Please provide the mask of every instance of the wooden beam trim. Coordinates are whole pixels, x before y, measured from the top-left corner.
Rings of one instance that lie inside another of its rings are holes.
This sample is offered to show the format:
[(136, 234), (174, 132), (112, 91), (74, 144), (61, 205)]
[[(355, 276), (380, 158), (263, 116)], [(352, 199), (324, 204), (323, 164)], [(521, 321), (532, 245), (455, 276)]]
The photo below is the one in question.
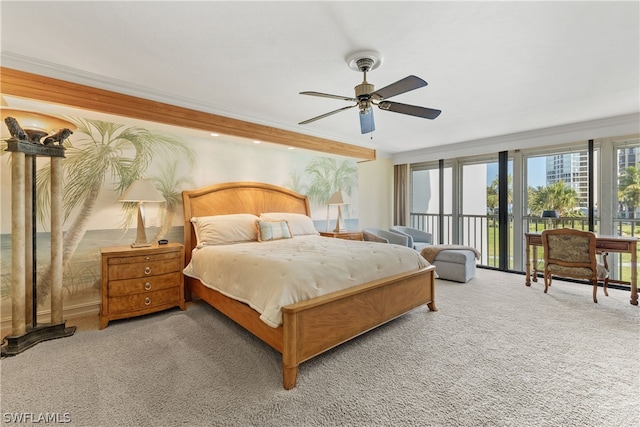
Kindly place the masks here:
[(1, 92), (4, 94), (62, 104), (88, 110), (194, 129), (218, 132), (222, 134), (255, 139), (278, 144), (367, 160), (375, 160), (376, 154), (374, 149), (367, 148), (302, 134), (281, 129), (163, 103), (43, 76), (7, 68), (0, 66), (0, 78)]

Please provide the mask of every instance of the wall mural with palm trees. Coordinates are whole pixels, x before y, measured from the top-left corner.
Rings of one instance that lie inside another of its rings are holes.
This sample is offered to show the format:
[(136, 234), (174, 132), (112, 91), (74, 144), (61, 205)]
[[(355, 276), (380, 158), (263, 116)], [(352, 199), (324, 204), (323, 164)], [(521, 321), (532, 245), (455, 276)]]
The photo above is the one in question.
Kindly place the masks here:
[[(135, 179), (150, 178), (167, 201), (156, 206), (147, 205), (147, 236), (154, 241), (161, 238), (182, 242), (182, 211), (181, 194), (183, 190), (229, 181), (260, 181), (281, 186), (309, 196), (313, 218), (319, 231), (325, 228), (326, 201), (334, 191), (341, 189), (351, 196), (354, 203), (345, 210), (348, 226), (357, 229), (357, 165), (354, 159), (338, 156), (327, 156), (304, 150), (293, 150), (273, 144), (255, 144), (250, 141), (236, 141), (222, 137), (214, 139), (177, 128), (157, 130), (153, 123), (132, 125), (96, 119), (65, 116), (77, 127), (65, 143), (63, 204), (64, 214), (63, 292), (65, 309), (84, 306), (97, 307), (100, 300), (100, 247), (127, 245), (135, 240), (135, 205), (118, 202), (118, 198)], [(2, 211), (0, 217), (0, 306), (4, 320), (10, 316), (11, 293), (10, 157), (6, 151), (7, 129), (3, 129), (0, 145), (1, 177), (0, 196)], [(36, 175), (38, 300), (39, 306), (48, 307), (50, 272), (48, 238), (50, 176), (48, 159), (37, 158)]]

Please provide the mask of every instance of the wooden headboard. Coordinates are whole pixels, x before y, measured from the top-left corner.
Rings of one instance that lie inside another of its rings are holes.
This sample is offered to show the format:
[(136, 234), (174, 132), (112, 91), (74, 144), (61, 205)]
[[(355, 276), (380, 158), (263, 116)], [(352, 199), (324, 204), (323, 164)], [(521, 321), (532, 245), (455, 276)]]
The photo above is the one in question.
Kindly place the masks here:
[(185, 266), (190, 260), (192, 251), (196, 244), (195, 233), (190, 220), (194, 217), (243, 213), (250, 213), (258, 216), (262, 213), (269, 212), (286, 212), (310, 215), (309, 203), (307, 197), (284, 188), (268, 184), (255, 182), (230, 182), (182, 192), (184, 221)]

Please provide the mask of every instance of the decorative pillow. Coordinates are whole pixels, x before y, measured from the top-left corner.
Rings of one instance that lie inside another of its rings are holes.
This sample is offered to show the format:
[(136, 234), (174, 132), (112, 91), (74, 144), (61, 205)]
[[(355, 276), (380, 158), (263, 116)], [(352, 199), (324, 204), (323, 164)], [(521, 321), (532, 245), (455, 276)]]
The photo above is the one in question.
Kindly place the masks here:
[(309, 216), (295, 213), (277, 212), (273, 212), (269, 213), (261, 213), (261, 219), (270, 221), (277, 220), (286, 220), (288, 223), (292, 236), (311, 235), (318, 235), (319, 233), (314, 226), (313, 221)]
[(292, 238), (292, 236), (287, 220), (273, 221), (267, 221), (258, 219), (255, 223), (256, 225), (258, 237), (258, 241), (267, 241), (284, 239), (288, 239)]
[(229, 215), (222, 215), (199, 217), (195, 217), (190, 220), (194, 226), (198, 248), (209, 245), (219, 245), (251, 241), (256, 241), (258, 237), (254, 221), (258, 220), (257, 216), (250, 214), (231, 214)]

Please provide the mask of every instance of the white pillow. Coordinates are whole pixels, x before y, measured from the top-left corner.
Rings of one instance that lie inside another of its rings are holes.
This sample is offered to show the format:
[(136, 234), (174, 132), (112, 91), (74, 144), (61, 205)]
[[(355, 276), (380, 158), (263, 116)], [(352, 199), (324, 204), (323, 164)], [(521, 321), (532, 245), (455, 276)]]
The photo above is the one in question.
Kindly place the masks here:
[(261, 218), (265, 220), (271, 221), (286, 220), (289, 226), (292, 236), (311, 235), (318, 235), (319, 233), (316, 229), (311, 218), (303, 214), (280, 212), (272, 212), (268, 213), (262, 213)]
[(229, 215), (220, 215), (200, 217), (195, 217), (190, 220), (194, 226), (198, 248), (209, 245), (219, 245), (251, 241), (257, 241), (256, 221), (260, 218), (251, 214), (231, 214)]

